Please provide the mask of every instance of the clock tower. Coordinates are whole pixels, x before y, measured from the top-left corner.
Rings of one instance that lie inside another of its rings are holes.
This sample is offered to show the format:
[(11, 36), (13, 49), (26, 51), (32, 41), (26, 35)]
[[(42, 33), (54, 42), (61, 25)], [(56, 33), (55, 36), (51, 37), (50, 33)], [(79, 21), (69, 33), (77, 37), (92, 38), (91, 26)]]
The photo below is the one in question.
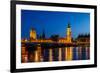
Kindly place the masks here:
[(68, 23), (67, 30), (67, 42), (70, 43), (71, 43), (71, 28), (70, 23)]

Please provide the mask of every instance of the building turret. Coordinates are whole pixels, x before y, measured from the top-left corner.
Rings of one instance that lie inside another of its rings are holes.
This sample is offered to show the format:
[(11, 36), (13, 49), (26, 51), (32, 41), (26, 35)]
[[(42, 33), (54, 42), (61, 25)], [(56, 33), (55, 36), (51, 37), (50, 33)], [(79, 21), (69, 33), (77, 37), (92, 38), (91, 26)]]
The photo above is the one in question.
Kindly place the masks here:
[(30, 31), (30, 40), (35, 40), (37, 38), (35, 29), (33, 27)]
[(42, 39), (45, 39), (45, 31), (43, 29), (42, 35)]

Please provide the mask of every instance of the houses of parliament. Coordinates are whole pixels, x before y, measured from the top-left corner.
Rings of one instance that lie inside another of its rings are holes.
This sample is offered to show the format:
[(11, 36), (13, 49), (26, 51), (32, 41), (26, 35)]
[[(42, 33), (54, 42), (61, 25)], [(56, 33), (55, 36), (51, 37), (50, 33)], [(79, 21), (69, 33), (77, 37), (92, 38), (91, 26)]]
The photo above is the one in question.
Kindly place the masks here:
[[(53, 40), (49, 38), (47, 39), (46, 40), (45, 35), (44, 30), (41, 36), (40, 37), (38, 36), (37, 38), (37, 34), (35, 30), (35, 29), (32, 28), (30, 31), (30, 41), (33, 42), (55, 42)], [(62, 42), (69, 43), (73, 42), (71, 41), (72, 39), (71, 33), (72, 35), (71, 30), (70, 24), (69, 23), (66, 30), (66, 37), (62, 38), (59, 37), (57, 42), (63, 43)], [(38, 39), (38, 37), (39, 37), (39, 38)], [(27, 39), (26, 40), (27, 42)]]

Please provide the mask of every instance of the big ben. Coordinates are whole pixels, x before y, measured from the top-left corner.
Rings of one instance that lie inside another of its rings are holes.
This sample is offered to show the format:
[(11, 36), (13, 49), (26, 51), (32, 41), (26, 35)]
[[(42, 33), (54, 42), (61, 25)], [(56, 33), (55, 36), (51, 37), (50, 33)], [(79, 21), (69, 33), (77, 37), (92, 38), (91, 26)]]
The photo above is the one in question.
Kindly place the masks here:
[(70, 23), (68, 23), (67, 30), (67, 42), (69, 43), (73, 42), (71, 40), (71, 28)]

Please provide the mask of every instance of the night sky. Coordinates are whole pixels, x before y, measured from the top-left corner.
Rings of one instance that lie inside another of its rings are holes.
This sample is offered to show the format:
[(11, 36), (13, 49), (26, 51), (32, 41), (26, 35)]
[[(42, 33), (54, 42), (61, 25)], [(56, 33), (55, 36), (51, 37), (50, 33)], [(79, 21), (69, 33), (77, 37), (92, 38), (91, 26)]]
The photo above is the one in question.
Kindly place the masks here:
[(90, 33), (90, 15), (89, 13), (69, 12), (60, 12), (56, 11), (58, 12), (52, 11), (44, 11), (28, 10), (21, 10), (21, 38), (29, 38), (29, 32), (31, 28), (34, 28), (35, 29), (37, 34), (40, 34), (38, 35), (42, 34), (43, 30), (45, 31), (46, 38), (48, 38), (52, 35), (54, 34), (58, 34), (61, 37), (65, 37), (66, 35), (66, 30), (68, 23), (70, 23), (72, 32), (72, 37), (75, 38), (80, 34), (85, 34)]

